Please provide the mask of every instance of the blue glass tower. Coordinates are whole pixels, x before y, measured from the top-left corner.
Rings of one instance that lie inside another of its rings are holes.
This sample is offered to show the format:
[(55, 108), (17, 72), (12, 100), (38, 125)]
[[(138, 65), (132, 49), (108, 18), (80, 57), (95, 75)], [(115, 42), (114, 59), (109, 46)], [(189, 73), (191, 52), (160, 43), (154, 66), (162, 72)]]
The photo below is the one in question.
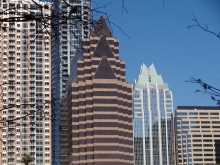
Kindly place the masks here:
[[(66, 82), (70, 74), (70, 66), (72, 58), (74, 57), (84, 37), (88, 37), (89, 35), (90, 28), (92, 16), (91, 9), (91, 0), (66, 0), (65, 2), (61, 0), (53, 0), (52, 4), (54, 13), (60, 13), (61, 17), (56, 18), (55, 17), (53, 21), (55, 25), (52, 30), (52, 62), (52, 117), (53, 115), (52, 122), (52, 157), (53, 165), (60, 165), (60, 130), (62, 129), (60, 125), (60, 112), (61, 100), (65, 94), (65, 90)], [(71, 16), (67, 16), (68, 20), (64, 21), (62, 16), (66, 16), (70, 14), (70, 9), (67, 3), (71, 5), (72, 7), (77, 9), (75, 13), (71, 13)]]
[(172, 148), (171, 118), (171, 114), (173, 111), (173, 105), (172, 94), (168, 87), (167, 83), (164, 83), (162, 77), (158, 75), (153, 64), (148, 68), (143, 64), (141, 67), (140, 73), (137, 81), (134, 82), (133, 89), (133, 119), (134, 141), (134, 154), (135, 165), (173, 165)]

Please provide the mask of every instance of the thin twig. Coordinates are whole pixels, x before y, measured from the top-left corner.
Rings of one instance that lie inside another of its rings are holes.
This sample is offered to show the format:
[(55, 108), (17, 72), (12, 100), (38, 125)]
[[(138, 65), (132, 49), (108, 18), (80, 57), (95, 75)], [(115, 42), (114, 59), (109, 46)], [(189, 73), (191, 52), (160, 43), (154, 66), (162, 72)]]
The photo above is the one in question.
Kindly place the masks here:
[(214, 35), (220, 39), (220, 31), (218, 34), (212, 31), (208, 30), (208, 26), (206, 24), (206, 28), (202, 26), (201, 25), (194, 15), (192, 16), (195, 17), (191, 20), (197, 23), (194, 25), (192, 25), (188, 26), (188, 29), (192, 27), (199, 27), (203, 30)]

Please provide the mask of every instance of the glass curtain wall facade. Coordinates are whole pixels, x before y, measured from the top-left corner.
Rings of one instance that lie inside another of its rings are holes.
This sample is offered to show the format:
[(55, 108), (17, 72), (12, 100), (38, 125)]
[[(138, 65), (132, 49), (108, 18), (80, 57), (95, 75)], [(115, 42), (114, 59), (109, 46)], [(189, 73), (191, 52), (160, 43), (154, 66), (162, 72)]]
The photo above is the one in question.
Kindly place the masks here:
[(52, 127), (53, 134), (52, 138), (53, 150), (53, 165), (59, 165), (60, 163), (60, 112), (61, 100), (65, 94), (65, 90), (66, 82), (70, 74), (70, 66), (72, 58), (74, 57), (79, 47), (82, 43), (82, 38), (88, 37), (90, 30), (90, 26), (92, 18), (91, 7), (91, 0), (67, 0), (64, 2), (63, 0), (56, 0), (52, 1), (53, 11), (58, 12), (62, 14), (66, 13), (69, 14), (71, 8), (68, 8), (65, 2), (70, 4), (73, 8), (77, 8), (77, 12), (71, 15), (67, 22), (63, 22), (62, 17), (58, 18), (54, 18), (53, 22), (57, 26), (53, 28), (52, 37), (52, 100), (53, 104), (52, 108), (53, 116), (53, 129)]
[(135, 80), (133, 87), (133, 112), (134, 150), (134, 157), (135, 165), (173, 165), (172, 146), (171, 119), (171, 114), (173, 111), (173, 104), (172, 93), (169, 89), (167, 84), (163, 82), (162, 76), (158, 76), (153, 64), (148, 68), (143, 64), (141, 67), (140, 73), (137, 81)]

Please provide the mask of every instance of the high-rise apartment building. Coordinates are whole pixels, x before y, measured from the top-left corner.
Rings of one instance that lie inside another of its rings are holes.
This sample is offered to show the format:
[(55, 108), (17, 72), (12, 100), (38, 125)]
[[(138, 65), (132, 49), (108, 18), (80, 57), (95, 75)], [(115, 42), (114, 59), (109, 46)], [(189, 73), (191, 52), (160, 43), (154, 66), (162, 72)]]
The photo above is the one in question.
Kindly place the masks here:
[[(72, 58), (74, 57), (79, 47), (82, 43), (82, 38), (88, 37), (92, 20), (91, 0), (52, 0), (53, 7), (53, 11), (58, 14), (57, 18), (53, 18), (54, 23), (52, 39), (52, 96), (53, 104), (52, 108), (53, 114), (53, 135), (52, 139), (53, 147), (53, 165), (60, 165), (60, 122), (61, 100), (65, 94), (65, 90), (66, 82), (69, 76), (70, 72), (70, 66)], [(72, 9), (76, 9), (75, 12), (71, 12)]]
[(168, 87), (168, 84), (164, 83), (162, 77), (158, 75), (153, 64), (148, 68), (143, 64), (141, 67), (140, 73), (137, 82), (136, 79), (133, 88), (133, 115), (134, 149), (134, 157), (135, 165), (173, 165), (172, 146), (171, 120), (171, 114), (173, 111), (173, 103), (172, 94)]
[(173, 113), (174, 137), (174, 141), (175, 165), (203, 165), (220, 164), (220, 140), (219, 142), (220, 136), (220, 106), (178, 106), (176, 111)]
[(28, 153), (36, 159), (30, 164), (39, 165), (52, 165), (51, 138), (51, 103), (51, 58), (50, 54), (51, 50), (50, 41), (50, 35), (43, 31), (39, 32), (42, 28), (43, 25), (39, 22), (31, 21), (25, 21), (19, 20), (30, 14), (36, 15), (41, 14), (46, 15), (50, 13), (50, 4), (48, 3), (36, 1), (38, 3), (46, 7), (42, 9), (37, 5), (31, 1), (4, 0), (0, 2), (2, 11), (1, 16), (5, 21), (1, 22), (0, 47), (0, 81), (1, 87), (0, 112), (1, 124), (0, 129), (1, 135), (0, 150), (1, 160), (0, 164), (5, 165), (19, 165), (21, 158)]
[(113, 37), (103, 17), (100, 17), (89, 38), (84, 39), (84, 49), (83, 58), (77, 61), (77, 70), (71, 77), (74, 81), (72, 82), (68, 91), (68, 151), (69, 165), (133, 165), (133, 142), (132, 119), (132, 100), (131, 85), (126, 82), (125, 75), (125, 62), (119, 59), (119, 41)]

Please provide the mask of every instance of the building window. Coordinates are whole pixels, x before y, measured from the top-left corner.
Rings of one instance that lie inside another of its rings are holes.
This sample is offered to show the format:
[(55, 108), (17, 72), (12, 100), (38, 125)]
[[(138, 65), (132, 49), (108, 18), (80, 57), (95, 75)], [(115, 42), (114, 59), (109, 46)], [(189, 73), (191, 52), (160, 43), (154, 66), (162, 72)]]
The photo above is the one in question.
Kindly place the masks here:
[(45, 153), (45, 156), (50, 156), (50, 154), (49, 153)]
[(50, 148), (49, 147), (45, 147), (45, 150), (50, 150)]
[(45, 132), (49, 132), (49, 129), (45, 129)]

